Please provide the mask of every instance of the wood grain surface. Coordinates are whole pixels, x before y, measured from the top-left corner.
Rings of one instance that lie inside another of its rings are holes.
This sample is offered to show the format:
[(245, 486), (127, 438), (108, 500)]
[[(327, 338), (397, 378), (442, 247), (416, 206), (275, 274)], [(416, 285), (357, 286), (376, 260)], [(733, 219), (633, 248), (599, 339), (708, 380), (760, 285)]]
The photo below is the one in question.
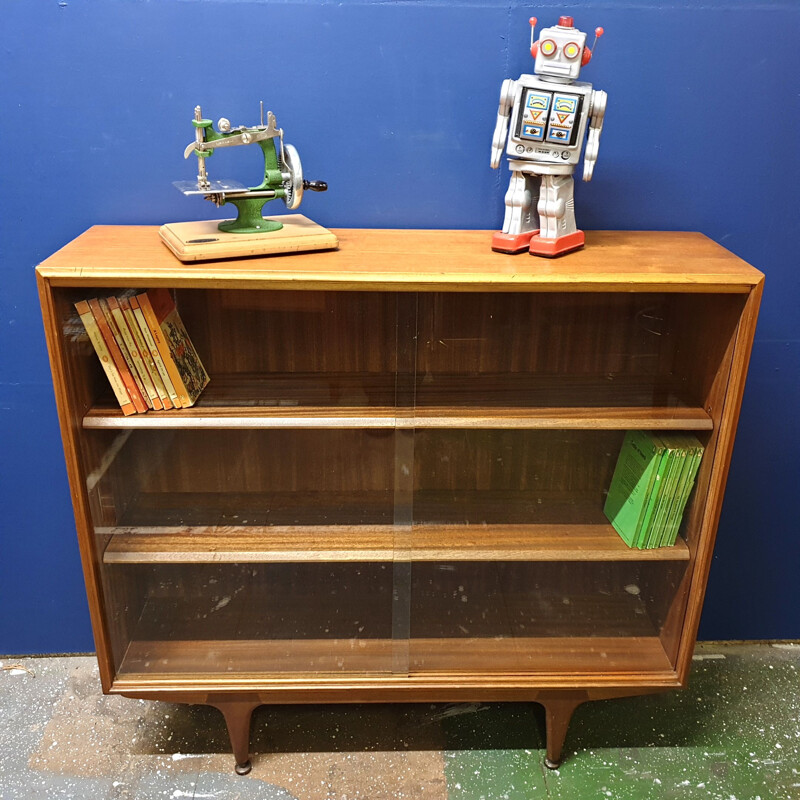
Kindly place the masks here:
[(144, 287), (236, 286), (284, 288), (393, 289), (448, 289), (454, 291), (504, 290), (575, 291), (641, 290), (746, 292), (761, 280), (762, 274), (700, 233), (600, 231), (586, 233), (586, 248), (561, 259), (547, 260), (524, 255), (508, 256), (491, 252), (491, 231), (384, 230), (333, 230), (339, 241), (339, 250), (208, 263), (182, 264), (160, 240), (157, 226), (94, 226), (39, 265), (40, 273), (54, 284), (112, 286), (128, 283), (133, 272)]
[(389, 525), (320, 526), (276, 526), (268, 528), (211, 526), (196, 528), (125, 528), (113, 533), (102, 558), (107, 564), (168, 563), (354, 562), (391, 561), (399, 555), (414, 561), (556, 561), (689, 560), (689, 550), (682, 538), (672, 547), (639, 550), (628, 547), (610, 525), (415, 525), (409, 532)]

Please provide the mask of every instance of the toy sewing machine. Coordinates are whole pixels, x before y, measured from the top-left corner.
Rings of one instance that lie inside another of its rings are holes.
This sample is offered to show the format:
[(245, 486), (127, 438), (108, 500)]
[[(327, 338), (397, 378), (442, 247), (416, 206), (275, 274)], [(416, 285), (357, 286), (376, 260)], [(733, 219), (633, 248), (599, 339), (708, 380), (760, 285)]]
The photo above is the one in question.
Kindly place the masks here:
[[(339, 242), (334, 234), (299, 214), (268, 218), (262, 217), (262, 209), (268, 201), (281, 198), (290, 211), (299, 208), (305, 190), (320, 192), (327, 190), (327, 183), (304, 180), (301, 162), (296, 149), (284, 141), (283, 130), (277, 127), (275, 116), (270, 110), (264, 126), (262, 102), (261, 109), (261, 124), (253, 127), (240, 126), (234, 129), (226, 118), (219, 119), (216, 131), (211, 120), (202, 118), (201, 106), (196, 106), (193, 124), (196, 138), (185, 148), (184, 159), (194, 155), (198, 158), (198, 172), (196, 181), (177, 181), (173, 184), (186, 196), (202, 196), (219, 207), (228, 204), (236, 208), (237, 218), (220, 221), (169, 223), (160, 229), (161, 238), (179, 259), (184, 261), (337, 248)], [(233, 180), (209, 180), (205, 161), (219, 149), (252, 144), (260, 146), (264, 161), (263, 180), (259, 185), (249, 188)]]

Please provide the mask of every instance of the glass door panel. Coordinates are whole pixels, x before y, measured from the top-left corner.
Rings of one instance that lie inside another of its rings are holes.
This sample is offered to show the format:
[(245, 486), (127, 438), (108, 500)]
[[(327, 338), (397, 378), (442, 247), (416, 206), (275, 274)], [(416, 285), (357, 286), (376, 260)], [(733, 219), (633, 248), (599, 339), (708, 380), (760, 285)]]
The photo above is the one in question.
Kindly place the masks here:
[[(87, 431), (88, 439), (106, 439), (105, 452), (118, 451), (91, 488), (100, 515), (95, 518), (96, 545), (108, 591), (109, 615), (118, 622), (114, 634), (117, 668), (131, 674), (158, 660), (158, 672), (191, 671), (190, 662), (207, 648), (210, 660), (196, 661), (195, 670), (217, 672), (349, 669), (389, 670), (391, 666), (391, 566), (394, 543), (394, 433), (390, 430), (129, 431), (122, 442), (107, 432)], [(339, 668), (332, 655), (350, 649), (362, 660), (345, 659)]]
[[(195, 407), (123, 418), (107, 401), (107, 383), (71, 309), (72, 296), (61, 305), (77, 334), (69, 339), (70, 359), (93, 377), (83, 385), (97, 387), (84, 419), (83, 461), (116, 669), (122, 675), (198, 672), (234, 674), (343, 671), (389, 672), (393, 663), (392, 567), (396, 541), (398, 443), (395, 429), (398, 295), (387, 293), (180, 290), (174, 293), (178, 309), (211, 380)], [(101, 290), (81, 295), (113, 295), (116, 290)]]
[[(744, 299), (737, 295), (698, 295), (674, 293), (443, 293), (419, 293), (416, 403), (418, 416), (442, 409), (472, 407), (495, 410), (578, 407), (666, 408), (701, 405), (738, 320)], [(703, 342), (704, 358), (697, 360), (697, 342)]]
[(112, 617), (127, 634), (128, 643), (117, 666), (119, 677), (194, 674), (217, 676), (299, 673), (386, 672), (391, 669), (391, 565), (384, 563), (235, 564), (162, 564), (109, 566), (108, 580), (126, 588), (127, 602), (112, 609)]
[[(704, 407), (706, 393), (725, 355), (724, 346), (737, 319), (739, 298), (704, 298), (703, 313), (694, 296), (669, 294), (429, 293), (419, 294), (412, 513), (409, 671), (545, 672), (618, 670), (667, 672), (674, 668), (676, 621), (684, 609), (692, 554), (683, 539), (675, 547), (643, 552), (627, 547), (607, 520), (603, 507), (626, 430), (634, 426), (662, 430), (686, 426), (707, 442), (714, 421)], [(690, 328), (695, 336), (707, 334), (708, 356), (703, 369), (685, 370)], [(723, 330), (726, 336), (711, 336), (711, 324)]]

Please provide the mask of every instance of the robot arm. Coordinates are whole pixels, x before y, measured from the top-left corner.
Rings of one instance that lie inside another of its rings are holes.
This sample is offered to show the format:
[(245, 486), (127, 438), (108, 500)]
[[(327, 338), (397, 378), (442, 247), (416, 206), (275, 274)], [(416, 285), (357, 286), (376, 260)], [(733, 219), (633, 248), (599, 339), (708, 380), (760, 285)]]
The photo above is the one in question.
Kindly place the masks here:
[(505, 148), (510, 115), (517, 82), (507, 78), (502, 84), (498, 114), (492, 142), (491, 159), (491, 168), (495, 169), (499, 166), (502, 154)]
[(591, 97), (589, 136), (585, 147), (583, 181), (591, 181), (599, 149), (599, 141), (602, 130), (607, 101), (607, 94), (603, 91), (593, 90)]

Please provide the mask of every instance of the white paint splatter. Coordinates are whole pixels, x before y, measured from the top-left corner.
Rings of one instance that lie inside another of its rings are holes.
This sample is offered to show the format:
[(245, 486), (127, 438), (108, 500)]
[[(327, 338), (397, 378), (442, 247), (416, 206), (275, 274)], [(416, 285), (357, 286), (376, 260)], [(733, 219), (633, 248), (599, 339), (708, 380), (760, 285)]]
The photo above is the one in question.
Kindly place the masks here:
[(175, 761), (192, 758), (199, 758), (203, 757), (202, 754), (188, 754), (174, 753), (172, 756), (172, 760)]
[(214, 606), (213, 611), (219, 610), (229, 604), (231, 600), (231, 596), (225, 596)]
[(172, 793), (171, 798), (175, 800), (182, 797), (189, 798), (210, 798), (217, 797), (219, 793), (210, 793), (212, 794), (205, 793), (185, 792), (181, 790), (176, 790)]

